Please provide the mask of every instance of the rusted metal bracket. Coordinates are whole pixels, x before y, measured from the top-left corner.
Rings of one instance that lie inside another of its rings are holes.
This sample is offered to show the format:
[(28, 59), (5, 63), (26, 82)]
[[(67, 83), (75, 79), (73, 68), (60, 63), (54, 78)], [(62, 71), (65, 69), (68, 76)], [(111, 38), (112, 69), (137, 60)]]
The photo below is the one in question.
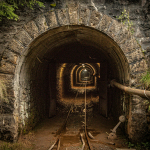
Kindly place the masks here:
[(119, 126), (122, 122), (125, 122), (125, 115), (124, 117), (123, 115), (119, 117), (119, 121), (117, 125), (112, 129), (110, 135), (109, 133), (108, 139), (112, 139), (113, 140), (117, 139), (116, 131)]

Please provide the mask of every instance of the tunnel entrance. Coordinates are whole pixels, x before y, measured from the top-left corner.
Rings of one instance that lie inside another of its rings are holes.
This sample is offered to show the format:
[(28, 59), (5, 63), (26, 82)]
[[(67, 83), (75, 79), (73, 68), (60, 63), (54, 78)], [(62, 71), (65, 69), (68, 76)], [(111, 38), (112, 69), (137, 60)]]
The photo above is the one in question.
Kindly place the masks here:
[[(2, 79), (6, 79), (6, 84), (8, 96), (10, 102), (3, 114), (1, 118), (1, 126), (2, 138), (6, 136), (6, 139), (18, 140), (18, 131), (23, 130), (31, 130), (40, 122), (41, 122), (46, 118), (55, 118), (56, 114), (62, 115), (63, 109), (66, 113), (72, 104), (77, 108), (78, 112), (83, 112), (82, 106), (85, 95), (85, 85), (87, 90), (86, 94), (87, 98), (87, 107), (92, 114), (96, 114), (96, 112), (106, 118), (112, 118), (117, 121), (120, 115), (125, 114), (127, 120), (125, 129), (131, 139), (141, 139), (145, 131), (146, 114), (142, 103), (137, 103), (142, 101), (142, 98), (135, 95), (131, 96), (115, 88), (110, 87), (110, 82), (113, 78), (118, 82), (134, 88), (138, 88), (140, 75), (147, 70), (146, 61), (142, 54), (141, 47), (134, 37), (124, 25), (104, 14), (86, 6), (79, 5), (75, 7), (72, 5), (67, 5), (69, 7), (43, 13), (32, 20), (24, 24), (16, 33), (12, 35), (12, 40), (7, 43), (2, 57), (0, 71)], [(108, 123), (102, 121), (104, 126)], [(76, 112), (75, 108), (72, 112)]]
[[(115, 79), (122, 83), (129, 81), (129, 70), (127, 60), (123, 52), (117, 44), (109, 37), (105, 34), (99, 31), (89, 27), (77, 26), (64, 26), (50, 30), (42, 34), (32, 42), (27, 50), (23, 52), (25, 54), (20, 58), (18, 67), (16, 70), (16, 80), (15, 84), (21, 88), (15, 90), (17, 96), (19, 94), (17, 101), (20, 120), (22, 125), (28, 130), (33, 129), (38, 123), (40, 121), (46, 118), (52, 118), (57, 115), (61, 117), (68, 112), (71, 106), (73, 106), (72, 113), (76, 113), (76, 117), (81, 115), (84, 111), (85, 87), (86, 85), (87, 112), (88, 110), (90, 118), (95, 114), (99, 114), (104, 117), (108, 118), (112, 118), (117, 121), (119, 116), (125, 113), (125, 108), (127, 107), (122, 99), (123, 93), (117, 89), (109, 87), (111, 79)], [(80, 116), (78, 121), (80, 122)]]

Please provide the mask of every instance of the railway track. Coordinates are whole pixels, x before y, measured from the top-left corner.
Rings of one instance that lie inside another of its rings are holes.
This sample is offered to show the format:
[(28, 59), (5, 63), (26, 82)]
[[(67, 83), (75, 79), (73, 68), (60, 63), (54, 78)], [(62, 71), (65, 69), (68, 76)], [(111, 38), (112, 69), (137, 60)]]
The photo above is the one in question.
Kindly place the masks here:
[[(79, 132), (78, 136), (80, 139), (80, 143), (83, 143), (79, 146), (74, 146), (76, 147), (80, 147), (81, 150), (88, 149), (89, 150), (93, 150), (93, 146), (91, 144), (88, 133), (86, 132), (88, 131), (83, 131), (85, 132)], [(61, 140), (64, 136), (64, 134), (59, 134), (56, 139), (55, 141), (48, 150), (59, 150), (60, 149), (61, 141)]]
[[(87, 111), (86, 104), (87, 106), (86, 99), (86, 84), (85, 87), (85, 99), (84, 108), (82, 113), (82, 120), (78, 119), (78, 123), (81, 124), (81, 128), (78, 128), (78, 133), (72, 135), (72, 137), (78, 136), (78, 142), (79, 142), (78, 146), (76, 145), (77, 146), (72, 145), (72, 148), (66, 148), (66, 146), (64, 150), (95, 150), (94, 146), (90, 143), (96, 142), (104, 145), (108, 145), (111, 143), (102, 143), (104, 142), (94, 140), (94, 138), (87, 128)], [(70, 138), (70, 134), (63, 133), (65, 132), (63, 131), (67, 131), (67, 126), (71, 121), (73, 126), (74, 126), (73, 120), (72, 119), (69, 123), (68, 119), (74, 117), (71, 117), (71, 113), (74, 107), (74, 104), (72, 104), (69, 110), (66, 118), (64, 122), (57, 132), (56, 134), (57, 136), (54, 143), (52, 144), (48, 150), (63, 150), (64, 146), (61, 147), (62, 144), (63, 146), (63, 140), (62, 140), (64, 136), (68, 136), (68, 138)], [(78, 95), (78, 93), (77, 93), (75, 98), (75, 100)], [(80, 118), (77, 114), (76, 117)], [(109, 149), (107, 150), (111, 150), (113, 149)]]
[[(82, 143), (82, 145), (81, 150), (84, 150), (86, 146), (86, 149), (93, 150), (93, 148), (90, 142), (89, 135), (87, 132), (86, 117), (87, 113), (86, 115), (86, 83), (85, 85), (85, 108), (83, 112), (84, 112), (84, 121), (82, 121), (84, 129), (82, 133), (81, 132), (79, 133), (80, 139)], [(68, 121), (69, 115), (70, 117), (71, 112), (73, 109), (74, 105), (72, 104), (69, 111), (68, 112), (65, 122), (64, 122), (57, 132), (57, 136), (58, 135), (55, 141), (48, 150), (50, 150), (54, 149), (58, 150), (60, 149), (60, 145), (61, 141), (60, 141), (62, 134), (63, 131), (66, 130), (66, 126)], [(78, 95), (78, 91), (75, 98), (75, 100)], [(81, 128), (80, 130), (82, 130)]]

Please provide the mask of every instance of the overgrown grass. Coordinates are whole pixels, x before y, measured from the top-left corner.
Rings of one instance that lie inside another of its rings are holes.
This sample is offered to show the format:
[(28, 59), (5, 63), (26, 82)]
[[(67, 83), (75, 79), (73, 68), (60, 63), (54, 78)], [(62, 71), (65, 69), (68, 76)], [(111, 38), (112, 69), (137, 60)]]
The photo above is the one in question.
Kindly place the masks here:
[(150, 150), (150, 142), (144, 142), (146, 143), (143, 142), (134, 144), (130, 142), (129, 142), (125, 144), (129, 145), (128, 146), (128, 148), (135, 148), (137, 150)]
[(3, 142), (2, 144), (1, 142), (0, 149), (1, 150), (33, 150), (32, 146), (31, 148), (26, 145), (22, 143), (9, 143)]
[(150, 88), (150, 71), (146, 71), (146, 73), (142, 75), (142, 77), (140, 81), (142, 83), (143, 83), (146, 89)]
[(0, 141), (0, 150), (32, 150), (36, 147), (35, 146), (32, 142), (34, 138), (34, 133), (32, 133), (30, 132), (29, 134), (25, 135), (20, 135), (20, 136), (17, 143), (12, 143), (8, 142)]

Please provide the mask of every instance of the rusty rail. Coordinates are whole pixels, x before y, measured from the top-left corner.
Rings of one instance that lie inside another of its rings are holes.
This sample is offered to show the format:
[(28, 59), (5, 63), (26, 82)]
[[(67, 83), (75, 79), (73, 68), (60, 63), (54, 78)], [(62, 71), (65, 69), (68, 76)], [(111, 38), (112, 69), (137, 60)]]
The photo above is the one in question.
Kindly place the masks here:
[[(48, 150), (52, 150), (56, 144), (57, 144), (58, 146), (57, 146), (57, 150), (59, 150), (60, 149), (60, 137), (61, 137), (61, 133), (62, 133), (62, 131), (66, 128), (66, 126), (69, 116), (73, 108), (73, 105), (72, 104), (68, 113), (67, 117), (64, 123), (63, 123), (63, 125), (59, 128), (59, 130), (57, 131), (57, 134), (59, 134), (54, 143)], [(58, 144), (57, 143), (58, 143)]]
[(89, 148), (89, 150), (93, 150), (93, 149), (88, 136), (86, 129), (85, 131), (85, 138), (87, 139), (87, 143)]
[(150, 99), (150, 91), (146, 90), (136, 89), (125, 86), (119, 83), (114, 80), (111, 80), (110, 85), (111, 83), (112, 88), (114, 86), (126, 92), (126, 93), (138, 95), (142, 97), (144, 97), (148, 99)]

